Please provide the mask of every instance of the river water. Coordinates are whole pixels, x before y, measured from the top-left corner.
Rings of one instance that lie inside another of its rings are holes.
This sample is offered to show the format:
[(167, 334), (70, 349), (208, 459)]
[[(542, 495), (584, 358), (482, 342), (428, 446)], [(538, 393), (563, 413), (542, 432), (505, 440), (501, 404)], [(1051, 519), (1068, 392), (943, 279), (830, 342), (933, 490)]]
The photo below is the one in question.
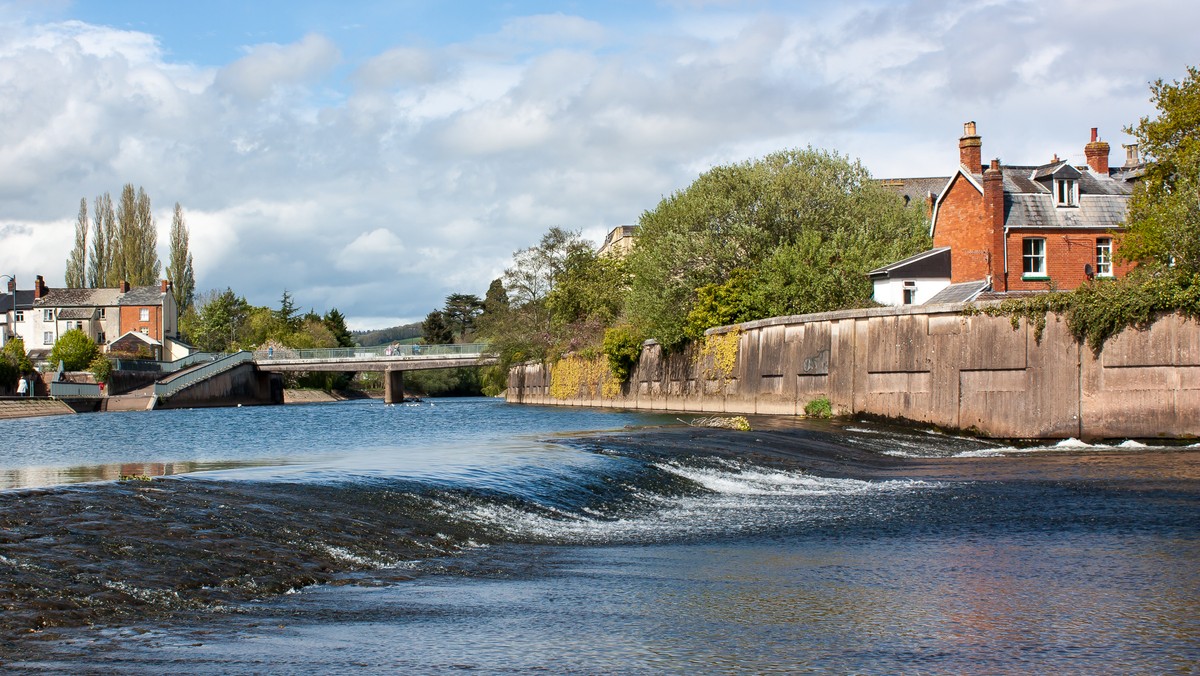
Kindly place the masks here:
[(1199, 673), (1200, 665), (1200, 447), (1149, 447), (1134, 441), (1021, 448), (862, 421), (818, 422), (753, 417), (754, 432), (734, 432), (681, 426), (693, 416), (506, 405), (486, 398), (391, 406), (375, 401), (297, 406), (96, 414), (0, 422), (6, 450), (0, 460), (0, 670), (43, 673), (521, 673)]

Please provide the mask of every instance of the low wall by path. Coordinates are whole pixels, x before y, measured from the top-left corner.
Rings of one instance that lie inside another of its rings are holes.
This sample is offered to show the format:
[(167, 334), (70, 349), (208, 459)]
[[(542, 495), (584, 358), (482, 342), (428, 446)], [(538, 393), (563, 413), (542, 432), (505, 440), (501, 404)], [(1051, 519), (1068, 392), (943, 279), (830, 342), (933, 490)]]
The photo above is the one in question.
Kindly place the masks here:
[(827, 397), (836, 413), (875, 415), (909, 420), (1001, 438), (1115, 438), (1192, 437), (1200, 435), (1200, 325), (1175, 314), (1160, 319), (1145, 331), (1129, 329), (1110, 339), (1099, 356), (1075, 341), (1062, 318), (1051, 314), (1039, 340), (1033, 327), (1023, 320), (1015, 330), (1009, 318), (962, 314), (962, 304), (929, 307), (881, 308), (768, 319), (709, 331), (709, 336), (737, 344), (728, 372), (719, 367), (721, 355), (694, 345), (677, 354), (665, 354), (657, 344), (648, 341), (630, 381), (617, 387), (605, 372), (579, 379), (579, 370), (533, 364), (514, 367), (509, 374), (508, 401), (519, 403), (727, 413), (799, 415), (810, 400)]

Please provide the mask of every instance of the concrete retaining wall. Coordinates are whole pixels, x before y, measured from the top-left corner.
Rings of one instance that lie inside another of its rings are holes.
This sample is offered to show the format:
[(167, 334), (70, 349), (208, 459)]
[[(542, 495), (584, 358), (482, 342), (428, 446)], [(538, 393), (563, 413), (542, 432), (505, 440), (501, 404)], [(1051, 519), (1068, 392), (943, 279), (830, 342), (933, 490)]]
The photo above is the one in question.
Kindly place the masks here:
[(159, 400), (155, 408), (162, 409), (229, 406), (240, 405), (283, 404), (283, 384), (281, 376), (267, 372), (258, 371), (253, 363), (245, 363), (193, 385), (165, 399)]
[(1127, 330), (1110, 340), (1100, 355), (1076, 343), (1062, 319), (1051, 314), (1040, 340), (1023, 320), (1015, 330), (1008, 317), (965, 316), (958, 304), (925, 308), (882, 308), (769, 319), (715, 330), (710, 334), (735, 333), (738, 347), (735, 365), (725, 378), (713, 369), (713, 359), (692, 346), (680, 354), (664, 354), (658, 345), (647, 342), (635, 372), (615, 396), (605, 396), (603, 383), (583, 383), (566, 397), (551, 397), (550, 369), (540, 364), (522, 365), (509, 372), (509, 402), (726, 413), (802, 414), (807, 401), (827, 396), (836, 412), (900, 418), (1002, 438), (1045, 438), (1186, 437), (1200, 435), (1200, 325), (1179, 316), (1165, 316), (1146, 331)]

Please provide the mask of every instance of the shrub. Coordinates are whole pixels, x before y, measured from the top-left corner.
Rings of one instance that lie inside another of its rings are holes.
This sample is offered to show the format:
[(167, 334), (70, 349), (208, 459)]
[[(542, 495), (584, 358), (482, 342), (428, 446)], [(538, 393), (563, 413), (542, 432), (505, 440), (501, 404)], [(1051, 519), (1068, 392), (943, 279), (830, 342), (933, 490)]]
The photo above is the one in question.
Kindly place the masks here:
[(619, 383), (627, 382), (640, 357), (644, 337), (628, 325), (624, 324), (605, 330), (603, 345), (603, 351), (607, 358), (610, 372)]
[(107, 383), (111, 376), (113, 369), (112, 363), (105, 355), (98, 355), (93, 359), (88, 368), (95, 378), (98, 383)]
[(830, 418), (832, 415), (832, 408), (830, 400), (824, 396), (810, 401), (806, 404), (804, 410), (806, 416), (820, 418)]
[(49, 359), (52, 368), (56, 368), (60, 361), (64, 364), (67, 371), (78, 371), (86, 369), (98, 353), (98, 348), (95, 342), (82, 331), (77, 329), (72, 329), (62, 334), (53, 346)]

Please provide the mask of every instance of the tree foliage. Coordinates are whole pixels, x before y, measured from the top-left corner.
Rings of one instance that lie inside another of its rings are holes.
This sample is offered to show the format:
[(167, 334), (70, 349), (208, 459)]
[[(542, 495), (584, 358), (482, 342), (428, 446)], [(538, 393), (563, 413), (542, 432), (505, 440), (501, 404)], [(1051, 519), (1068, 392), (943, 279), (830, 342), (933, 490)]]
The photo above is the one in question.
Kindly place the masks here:
[(344, 315), (335, 308), (331, 308), (322, 318), (322, 322), (329, 331), (335, 342), (337, 347), (351, 347), (355, 345), (355, 341), (347, 327)]
[(24, 347), (24, 341), (19, 337), (13, 337), (8, 340), (0, 350), (0, 383), (11, 388), (15, 387), (21, 375), (33, 370), (32, 362), (28, 357)]
[(1156, 118), (1143, 117), (1137, 125), (1125, 130), (1136, 138), (1149, 163), (1130, 200), (1125, 234), (1117, 255), (1154, 271), (1172, 268), (1186, 277), (1200, 271), (1200, 69), (1189, 66), (1185, 80), (1168, 83), (1161, 79), (1151, 84), (1151, 100), (1159, 110)]
[(429, 313), (422, 324), (423, 341), (427, 344), (448, 344), (453, 342), (453, 330), (446, 320), (445, 314), (440, 310), (434, 310)]
[(89, 227), (87, 198), (81, 198), (79, 212), (75, 226), (75, 232), (74, 245), (66, 262), (65, 283), (68, 288), (86, 288), (87, 274), (87, 239)]
[(484, 303), (474, 294), (455, 293), (447, 296), (442, 312), (444, 320), (452, 335), (467, 343), (474, 335), (477, 319), (483, 311)]
[(691, 186), (667, 198), (640, 218), (638, 242), (629, 259), (632, 284), (628, 306), (631, 320), (669, 348), (678, 346), (699, 328), (688, 321), (703, 288), (728, 284), (735, 270), (747, 269), (751, 280), (737, 289), (710, 289), (709, 302), (718, 296), (737, 301), (738, 309), (708, 314), (737, 316), (740, 321), (784, 313), (844, 308), (870, 304), (871, 286), (866, 274), (873, 267), (911, 255), (929, 245), (926, 215), (921, 207), (906, 207), (901, 199), (872, 180), (863, 166), (837, 154), (810, 148), (773, 153), (758, 161), (717, 167), (700, 176)]
[(115, 215), (111, 196), (106, 193), (95, 198), (93, 213), (94, 218), (88, 264), (87, 285), (92, 288), (108, 286), (112, 262), (113, 250), (115, 246)]
[(166, 270), (167, 278), (171, 282), (173, 295), (179, 312), (183, 313), (194, 304), (195, 282), (192, 256), (189, 250), (189, 232), (186, 225), (181, 205), (177, 202), (174, 208), (170, 237), (169, 263)]
[(63, 333), (57, 340), (52, 348), (49, 358), (50, 363), (56, 367), (61, 361), (67, 371), (78, 371), (87, 369), (92, 362), (99, 353), (99, 349), (95, 342), (79, 329), (72, 329)]

